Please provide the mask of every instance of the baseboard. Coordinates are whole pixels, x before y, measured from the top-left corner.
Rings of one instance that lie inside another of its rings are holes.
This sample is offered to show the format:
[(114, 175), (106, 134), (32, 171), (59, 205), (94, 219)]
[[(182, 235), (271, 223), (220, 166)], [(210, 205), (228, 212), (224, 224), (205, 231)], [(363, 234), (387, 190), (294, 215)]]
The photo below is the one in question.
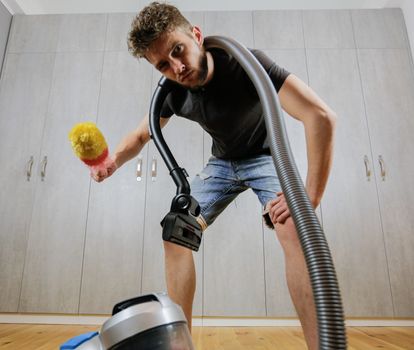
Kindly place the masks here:
[[(110, 316), (88, 315), (65, 315), (43, 314), (0, 313), (0, 323), (35, 324), (55, 324), (88, 325), (102, 325)], [(299, 320), (294, 318), (235, 318), (213, 317), (193, 317), (193, 326), (200, 327), (279, 327), (300, 326)], [(346, 326), (353, 327), (414, 327), (414, 319), (376, 318), (365, 319), (359, 318), (350, 318), (346, 320)]]

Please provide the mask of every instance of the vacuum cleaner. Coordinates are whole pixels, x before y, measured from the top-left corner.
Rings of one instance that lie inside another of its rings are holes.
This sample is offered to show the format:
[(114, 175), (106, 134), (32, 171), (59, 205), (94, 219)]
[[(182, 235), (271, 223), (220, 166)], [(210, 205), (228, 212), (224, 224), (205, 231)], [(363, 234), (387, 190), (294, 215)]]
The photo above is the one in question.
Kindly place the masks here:
[(180, 306), (172, 302), (170, 298), (164, 293), (154, 293), (127, 300), (117, 304), (113, 307), (112, 317), (107, 320), (103, 325), (100, 332), (91, 332), (80, 335), (69, 340), (65, 343), (61, 345), (60, 350), (71, 350), (75, 349), (80, 350), (194, 350), (190, 334), (185, 316)]
[[(280, 104), (274, 87), (267, 73), (249, 50), (235, 40), (219, 36), (205, 37), (205, 47), (223, 49), (237, 60), (254, 84), (261, 102), (266, 125), (269, 144), (275, 167), (292, 217), (297, 229), (310, 277), (316, 308), (319, 337), (319, 350), (339, 350), (347, 348), (343, 309), (336, 274), (328, 245), (319, 221), (311, 204), (291, 153)], [(61, 347), (61, 349), (101, 350), (112, 349), (125, 350), (129, 349), (154, 350), (178, 349), (182, 350), (193, 349), (183, 313), (178, 306), (172, 303), (166, 295), (152, 294), (120, 303), (115, 306), (113, 316), (105, 322), (100, 333), (88, 334), (78, 347)], [(196, 219), (200, 212), (199, 204), (191, 195), (187, 172), (177, 164), (162, 135), (160, 125), (160, 113), (163, 102), (170, 91), (177, 85), (173, 82), (162, 76), (153, 95), (150, 110), (150, 133), (177, 187), (177, 192), (172, 202), (170, 211), (161, 222), (163, 230), (163, 239), (198, 251), (202, 237), (202, 230)], [(183, 346), (175, 347), (177, 339), (181, 339)]]

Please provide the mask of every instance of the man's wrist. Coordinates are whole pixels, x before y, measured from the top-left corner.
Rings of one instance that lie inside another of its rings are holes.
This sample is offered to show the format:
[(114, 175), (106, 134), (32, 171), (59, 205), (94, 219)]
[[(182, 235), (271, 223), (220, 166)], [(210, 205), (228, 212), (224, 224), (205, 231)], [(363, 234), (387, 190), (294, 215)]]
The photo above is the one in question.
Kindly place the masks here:
[(114, 163), (117, 169), (122, 166), (123, 162), (122, 163), (120, 156), (119, 158), (119, 154), (115, 153), (115, 154), (113, 158)]
[(315, 210), (319, 205), (321, 200), (321, 196), (311, 192), (308, 190), (307, 189), (308, 196), (312, 206)]

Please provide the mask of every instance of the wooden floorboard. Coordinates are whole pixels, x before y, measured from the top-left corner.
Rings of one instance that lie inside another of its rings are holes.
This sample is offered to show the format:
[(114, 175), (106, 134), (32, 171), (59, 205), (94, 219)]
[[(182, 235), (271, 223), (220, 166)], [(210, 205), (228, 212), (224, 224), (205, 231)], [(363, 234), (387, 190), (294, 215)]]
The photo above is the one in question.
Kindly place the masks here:
[[(290, 350), (306, 350), (306, 348), (301, 329), (297, 327), (193, 327), (193, 341), (197, 350), (273, 350), (277, 349)], [(0, 324), (0, 350), (54, 350), (59, 349), (60, 344), (77, 335), (91, 331), (99, 330), (100, 326), (56, 325), (18, 324)], [(349, 350), (385, 349), (390, 350), (414, 350), (414, 327), (351, 327), (347, 328)]]

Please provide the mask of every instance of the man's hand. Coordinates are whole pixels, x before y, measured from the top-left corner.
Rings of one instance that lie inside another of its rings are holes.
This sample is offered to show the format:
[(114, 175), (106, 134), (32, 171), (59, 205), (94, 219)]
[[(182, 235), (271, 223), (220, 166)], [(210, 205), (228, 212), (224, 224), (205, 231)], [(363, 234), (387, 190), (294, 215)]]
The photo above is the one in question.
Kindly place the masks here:
[(113, 174), (116, 170), (118, 168), (115, 162), (112, 158), (108, 158), (103, 165), (91, 168), (91, 176), (97, 183), (101, 182)]
[(267, 211), (271, 220), (274, 225), (277, 223), (283, 224), (290, 215), (290, 212), (284, 195), (282, 191), (277, 193), (277, 198), (268, 202), (266, 208)]

